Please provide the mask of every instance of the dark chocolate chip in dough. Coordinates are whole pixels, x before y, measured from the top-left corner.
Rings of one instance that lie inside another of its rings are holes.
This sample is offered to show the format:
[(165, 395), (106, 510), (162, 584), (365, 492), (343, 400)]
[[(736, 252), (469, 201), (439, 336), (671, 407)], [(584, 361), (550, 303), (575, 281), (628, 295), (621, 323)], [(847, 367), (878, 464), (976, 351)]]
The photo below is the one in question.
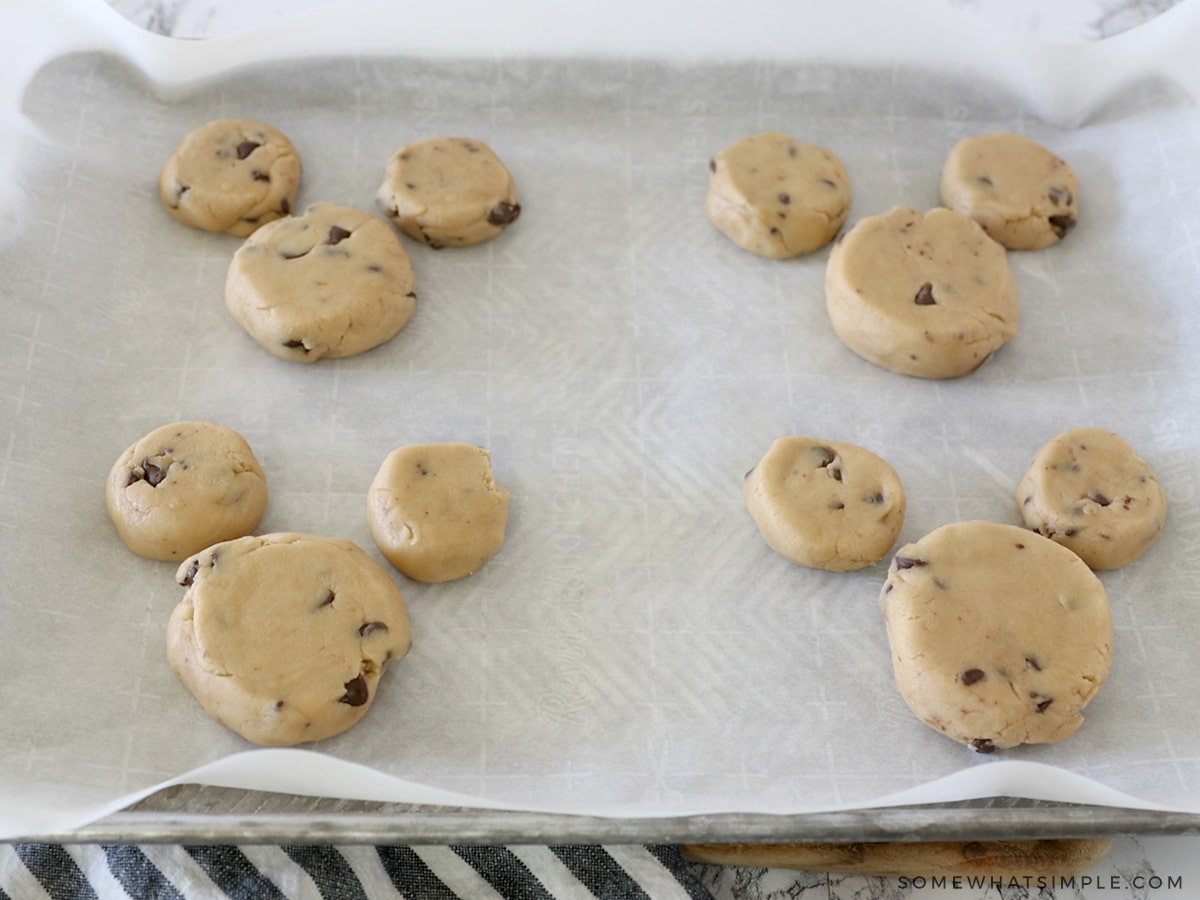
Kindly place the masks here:
[(991, 739), (981, 738), (977, 738), (969, 741), (968, 746), (977, 753), (986, 754), (994, 753), (996, 748)]
[(931, 283), (925, 282), (919, 289), (914, 300), (915, 304), (923, 306), (931, 305), (935, 305), (936, 301), (933, 295), (933, 287)]
[(1053, 698), (1048, 698), (1041, 701), (1036, 704), (1036, 711), (1039, 713), (1044, 713), (1053, 702)]
[(1067, 235), (1076, 225), (1076, 220), (1074, 216), (1066, 215), (1056, 215), (1049, 217), (1048, 221), (1057, 237), (1061, 239)]
[(959, 679), (963, 685), (971, 685), (983, 680), (986, 676), (983, 670), (976, 668), (971, 668), (959, 674)]
[(179, 585), (187, 587), (192, 585), (199, 569), (199, 563), (198, 559), (193, 559), (187, 570), (178, 580)]
[(257, 169), (256, 169), (251, 172), (251, 176), (253, 180), (263, 182), (270, 182), (270, 176), (262, 171)]
[(778, 194), (778, 199), (780, 203), (786, 205), (790, 204), (791, 200), (790, 195), (786, 192), (782, 192)]
[(505, 226), (510, 224), (519, 217), (521, 210), (520, 204), (512, 203), (505, 201), (500, 201), (489, 213), (487, 217), (488, 223), (495, 226)]
[(894, 561), (897, 569), (902, 570), (927, 566), (928, 562), (927, 560), (905, 557), (897, 556)]
[(326, 244), (335, 245), (351, 236), (351, 232), (348, 230), (336, 225), (330, 227), (328, 238)]
[(980, 184), (986, 187), (993, 187), (994, 183), (990, 177), (986, 176), (980, 176), (975, 180)]
[(152, 486), (156, 487), (167, 478), (167, 468), (161, 467), (153, 463), (148, 458), (143, 461), (142, 466), (144, 473), (144, 480)]
[(360, 674), (344, 685), (345, 693), (338, 701), (353, 707), (365, 705), (369, 698), (369, 687), (364, 677)]
[(236, 149), (237, 156), (239, 160), (244, 160), (256, 149), (261, 145), (259, 143), (247, 140), (240, 142)]
[(365, 638), (378, 631), (388, 631), (388, 626), (382, 622), (375, 621), (364, 623), (358, 630), (359, 636)]
[(302, 340), (292, 339), (283, 343), (283, 346), (292, 349), (301, 349), (306, 353), (310, 352), (310, 348), (306, 347)]
[(1030, 668), (1036, 671), (1041, 671), (1042, 668), (1037, 659), (1032, 656), (1027, 656), (1025, 660), (1027, 668)]

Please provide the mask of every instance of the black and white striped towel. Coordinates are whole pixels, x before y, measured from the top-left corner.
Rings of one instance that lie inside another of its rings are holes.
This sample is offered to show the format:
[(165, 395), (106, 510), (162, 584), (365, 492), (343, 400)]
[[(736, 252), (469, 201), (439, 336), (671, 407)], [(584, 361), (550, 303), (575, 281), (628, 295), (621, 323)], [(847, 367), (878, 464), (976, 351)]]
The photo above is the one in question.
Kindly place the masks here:
[(674, 845), (460, 846), (382, 846), (80, 845), (0, 844), (0, 900), (186, 900), (227, 897), (235, 900), (373, 900), (377, 898), (414, 898), (434, 900), (509, 898), (556, 900), (563, 898), (619, 900), (712, 900), (702, 878), (703, 867), (685, 862)]

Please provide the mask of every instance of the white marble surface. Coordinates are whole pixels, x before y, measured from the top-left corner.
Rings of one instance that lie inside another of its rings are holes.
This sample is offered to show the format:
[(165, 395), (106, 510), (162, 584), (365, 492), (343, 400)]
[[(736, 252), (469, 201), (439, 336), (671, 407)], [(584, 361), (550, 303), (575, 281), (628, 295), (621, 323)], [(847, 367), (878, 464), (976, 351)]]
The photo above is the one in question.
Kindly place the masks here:
[[(973, 887), (967, 884), (934, 886), (915, 880), (870, 878), (774, 870), (704, 867), (702, 879), (718, 899), (745, 900), (763, 898), (818, 897), (826, 900), (888, 900), (954, 897), (960, 900), (987, 900), (1103, 898), (1110, 900), (1150, 900), (1200, 896), (1200, 837), (1119, 837), (1106, 861), (1088, 876), (1053, 886), (1017, 879)], [(1047, 41), (1074, 43), (1106, 38), (1146, 22), (1181, 0), (1058, 0), (1054, 3), (1037, 0), (946, 0), (947, 4), (971, 11), (999, 27), (1030, 34)], [(280, 17), (319, 6), (332, 0), (108, 0), (111, 6), (135, 24), (155, 32), (181, 38), (200, 39), (253, 30)]]

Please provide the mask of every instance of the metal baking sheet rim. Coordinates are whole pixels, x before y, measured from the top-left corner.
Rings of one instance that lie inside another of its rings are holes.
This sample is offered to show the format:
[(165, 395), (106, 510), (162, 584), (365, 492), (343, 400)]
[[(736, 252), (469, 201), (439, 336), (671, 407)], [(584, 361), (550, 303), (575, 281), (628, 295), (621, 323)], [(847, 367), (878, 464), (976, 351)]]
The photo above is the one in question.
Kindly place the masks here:
[(1200, 814), (997, 798), (941, 804), (871, 808), (786, 815), (751, 813), (719, 813), (679, 816), (627, 818), (331, 800), (186, 784), (163, 790), (130, 807), (76, 829), (25, 836), (18, 841), (57, 843), (262, 844), (319, 843), (350, 845), (423, 844), (779, 843), (1088, 838), (1121, 834), (1200, 835)]

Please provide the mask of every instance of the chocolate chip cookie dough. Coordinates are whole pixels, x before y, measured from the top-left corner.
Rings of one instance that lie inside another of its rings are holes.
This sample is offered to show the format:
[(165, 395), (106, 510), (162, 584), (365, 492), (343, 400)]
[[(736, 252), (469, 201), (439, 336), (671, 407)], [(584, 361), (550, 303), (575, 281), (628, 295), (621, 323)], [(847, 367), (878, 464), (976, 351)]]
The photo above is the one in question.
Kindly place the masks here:
[(1060, 241), (1075, 227), (1078, 214), (1079, 186), (1077, 176), (1068, 164), (1044, 146), (1022, 135), (1003, 132), (962, 139), (951, 151), (941, 173), (940, 190), (942, 204), (977, 221), (993, 239), (1010, 249), (1021, 250), (1040, 249)]
[(188, 589), (168, 620), (167, 651), (171, 668), (209, 716), (253, 743), (271, 746), (286, 746), (333, 737), (356, 724), (373, 704), (384, 668), (406, 655), (411, 643), (409, 622), (402, 595), (387, 573), (356, 545), (345, 540), (292, 533), (278, 533), (220, 543), (181, 563), (176, 580)]
[(245, 237), (265, 223), (291, 213), (302, 172), (301, 160), (289, 139), (275, 127), (249, 119), (225, 119), (208, 123), (187, 135), (168, 159), (160, 173), (159, 192), (161, 200), (170, 215), (184, 224), (201, 229)]
[(743, 484), (744, 501), (763, 538), (772, 549), (789, 560), (802, 565), (839, 572), (860, 569), (881, 559), (892, 548), (903, 522), (906, 502), (900, 479), (892, 467), (881, 458), (857, 445), (790, 435), (776, 439), (758, 464), (746, 474)]
[(128, 447), (113, 464), (106, 482), (106, 509), (121, 539), (136, 554), (155, 560), (179, 560), (212, 544), (251, 533), (260, 522), (269, 498), (264, 472), (247, 442), (234, 430), (210, 422), (186, 421), (160, 426)]
[(518, 219), (521, 209), (514, 180), (505, 165), (488, 145), (478, 139), (446, 137), (424, 140), (399, 148), (388, 161), (383, 181), (377, 192), (377, 205), (403, 233), (434, 248), (469, 246), (493, 239)]
[(705, 209), (712, 223), (737, 245), (766, 258), (781, 259), (803, 255), (824, 246), (835, 237), (848, 215), (851, 201), (850, 182), (842, 162), (831, 150), (798, 142), (779, 132), (766, 132), (744, 138), (716, 154), (710, 162), (709, 190)]
[(826, 272), (826, 306), (836, 334), (854, 352), (878, 366), (905, 375), (935, 379), (953, 378), (975, 371), (1018, 332), (1020, 299), (1004, 250), (969, 217), (940, 207), (925, 213), (899, 206), (885, 214), (866, 217), (855, 224), (830, 251)]
[(896, 685), (917, 719), (982, 754), (1022, 744), (1057, 742), (1076, 732), (1083, 720), (1081, 713), (1106, 680), (1111, 664), (1113, 631), (1107, 593), (1097, 576), (1071, 551), (1019, 526), (976, 521), (947, 524), (895, 553), (880, 599), (891, 648)]
[(309, 364), (325, 357), (340, 358), (362, 353), (390, 340), (407, 324), (415, 309), (414, 273), (402, 244), (386, 223), (363, 211), (326, 203), (315, 203), (302, 213), (268, 224), (250, 236), (236, 252), (228, 270), (225, 292), (226, 305), (233, 318), (260, 346), (279, 358)]
[(488, 450), (464, 443), (406, 445), (389, 453), (370, 486), (367, 512), (369, 528), (382, 554), (404, 575), (422, 582), (444, 582), (463, 578), (477, 571), (494, 556), (504, 542), (510, 495), (495, 483)]
[(1094, 570), (1114, 570), (1137, 559), (1159, 538), (1167, 519), (1165, 493), (1150, 468), (1129, 444), (1112, 432), (1092, 426), (1065, 431), (1040, 448), (1017, 488), (1016, 499), (1025, 525), (1078, 554)]

